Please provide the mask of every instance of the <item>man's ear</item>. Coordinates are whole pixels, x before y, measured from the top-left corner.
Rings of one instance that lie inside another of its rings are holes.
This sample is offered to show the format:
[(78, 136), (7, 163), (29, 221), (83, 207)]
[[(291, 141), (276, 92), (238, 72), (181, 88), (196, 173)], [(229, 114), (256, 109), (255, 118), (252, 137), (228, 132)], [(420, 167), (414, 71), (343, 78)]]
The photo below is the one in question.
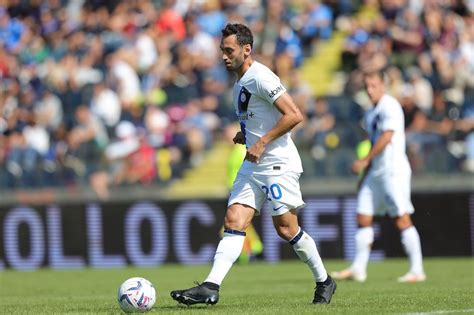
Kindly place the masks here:
[(252, 49), (250, 44), (246, 44), (245, 46), (244, 44), (243, 51), (244, 49), (244, 54), (245, 56), (249, 56), (251, 54), (252, 50)]

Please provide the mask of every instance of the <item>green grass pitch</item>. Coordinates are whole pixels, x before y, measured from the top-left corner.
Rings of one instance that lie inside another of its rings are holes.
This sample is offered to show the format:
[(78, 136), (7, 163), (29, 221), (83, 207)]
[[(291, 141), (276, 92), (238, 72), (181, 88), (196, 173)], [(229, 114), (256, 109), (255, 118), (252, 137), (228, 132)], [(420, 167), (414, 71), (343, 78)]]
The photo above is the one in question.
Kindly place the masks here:
[[(121, 282), (130, 277), (139, 276), (149, 279), (157, 288), (157, 301), (150, 313), (163, 314), (307, 314), (311, 313), (346, 314), (474, 314), (474, 258), (431, 258), (425, 260), (425, 267), (428, 278), (426, 282), (413, 284), (401, 284), (396, 282), (396, 278), (406, 272), (408, 265), (407, 259), (388, 259), (382, 262), (370, 262), (369, 267), (369, 277), (365, 284), (338, 281), (338, 288), (330, 305), (318, 306), (311, 304), (314, 284), (310, 272), (304, 264), (298, 261), (291, 261), (274, 264), (257, 262), (246, 265), (235, 265), (221, 287), (219, 304), (213, 306), (197, 305), (189, 307), (177, 305), (169, 296), (170, 290), (191, 287), (196, 280), (203, 281), (209, 270), (209, 266), (191, 266), (165, 265), (154, 268), (98, 269), (66, 270), (55, 271), (47, 269), (30, 272), (20, 272), (8, 270), (0, 271), (0, 314), (121, 314), (116, 298), (117, 290)], [(348, 263), (340, 260), (325, 260), (326, 268), (331, 271), (346, 267)]]

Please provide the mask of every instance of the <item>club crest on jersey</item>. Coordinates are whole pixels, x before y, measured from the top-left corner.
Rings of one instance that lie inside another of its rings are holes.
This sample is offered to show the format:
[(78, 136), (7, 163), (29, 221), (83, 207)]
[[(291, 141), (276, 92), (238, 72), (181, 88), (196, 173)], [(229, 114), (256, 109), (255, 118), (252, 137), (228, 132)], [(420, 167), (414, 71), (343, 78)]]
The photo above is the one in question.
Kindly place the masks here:
[(247, 120), (248, 120), (250, 116), (251, 119), (254, 115), (253, 113), (248, 114), (247, 110), (249, 105), (249, 102), (251, 97), (251, 93), (244, 87), (242, 87), (239, 93), (238, 100), (237, 98), (238, 108), (238, 117), (240, 121)]

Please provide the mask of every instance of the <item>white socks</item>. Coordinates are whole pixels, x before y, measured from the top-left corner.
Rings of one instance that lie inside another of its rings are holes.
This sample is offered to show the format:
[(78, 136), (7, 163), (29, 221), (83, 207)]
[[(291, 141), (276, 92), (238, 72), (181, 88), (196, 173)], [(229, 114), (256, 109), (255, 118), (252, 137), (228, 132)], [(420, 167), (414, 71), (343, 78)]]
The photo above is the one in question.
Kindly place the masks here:
[(231, 268), (233, 264), (238, 258), (242, 250), (244, 242), (245, 236), (245, 232), (233, 230), (224, 229), (224, 235), (218, 246), (214, 257), (214, 261), (213, 266), (205, 282), (211, 282), (221, 286), (222, 281)]
[(320, 256), (318, 251), (314, 240), (305, 232), (300, 228), (300, 229), (296, 236), (291, 240), (289, 242), (300, 259), (308, 265), (312, 272), (317, 283), (318, 282), (324, 282), (327, 278), (327, 273)]
[(366, 275), (367, 266), (369, 259), (372, 244), (374, 240), (374, 231), (371, 225), (368, 227), (364, 227), (358, 229), (355, 236), (356, 246), (356, 254), (354, 260), (350, 269), (355, 273), (362, 275)]
[(410, 262), (410, 270), (409, 272), (417, 275), (424, 274), (422, 262), (422, 255), (419, 235), (415, 227), (412, 226), (408, 228), (401, 231), (401, 241), (408, 257)]
[[(356, 254), (352, 265), (350, 268), (353, 272), (365, 276), (370, 254), (371, 246), (374, 239), (374, 231), (372, 227), (369, 227), (359, 228), (355, 236), (356, 244)], [(418, 233), (415, 227), (413, 226), (401, 231), (401, 241), (410, 262), (410, 273), (418, 275), (423, 274), (422, 257), (420, 241)]]

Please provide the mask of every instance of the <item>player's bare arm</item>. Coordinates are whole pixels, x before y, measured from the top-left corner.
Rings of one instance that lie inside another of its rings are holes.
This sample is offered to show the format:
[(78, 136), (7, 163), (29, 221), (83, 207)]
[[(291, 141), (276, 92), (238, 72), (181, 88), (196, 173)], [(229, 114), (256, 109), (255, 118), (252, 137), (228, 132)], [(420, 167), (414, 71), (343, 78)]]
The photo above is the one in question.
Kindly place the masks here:
[(352, 167), (352, 171), (357, 174), (364, 170), (369, 166), (372, 159), (376, 156), (381, 153), (391, 140), (393, 136), (394, 130), (385, 130), (381, 135), (373, 146), (369, 153), (365, 158), (357, 160), (353, 163)]
[(285, 91), (274, 103), (277, 109), (281, 112), (282, 116), (272, 129), (247, 150), (246, 159), (257, 164), (260, 157), (263, 153), (267, 144), (293, 129), (296, 125), (302, 121), (303, 117), (301, 112), (294, 102), (289, 94)]

